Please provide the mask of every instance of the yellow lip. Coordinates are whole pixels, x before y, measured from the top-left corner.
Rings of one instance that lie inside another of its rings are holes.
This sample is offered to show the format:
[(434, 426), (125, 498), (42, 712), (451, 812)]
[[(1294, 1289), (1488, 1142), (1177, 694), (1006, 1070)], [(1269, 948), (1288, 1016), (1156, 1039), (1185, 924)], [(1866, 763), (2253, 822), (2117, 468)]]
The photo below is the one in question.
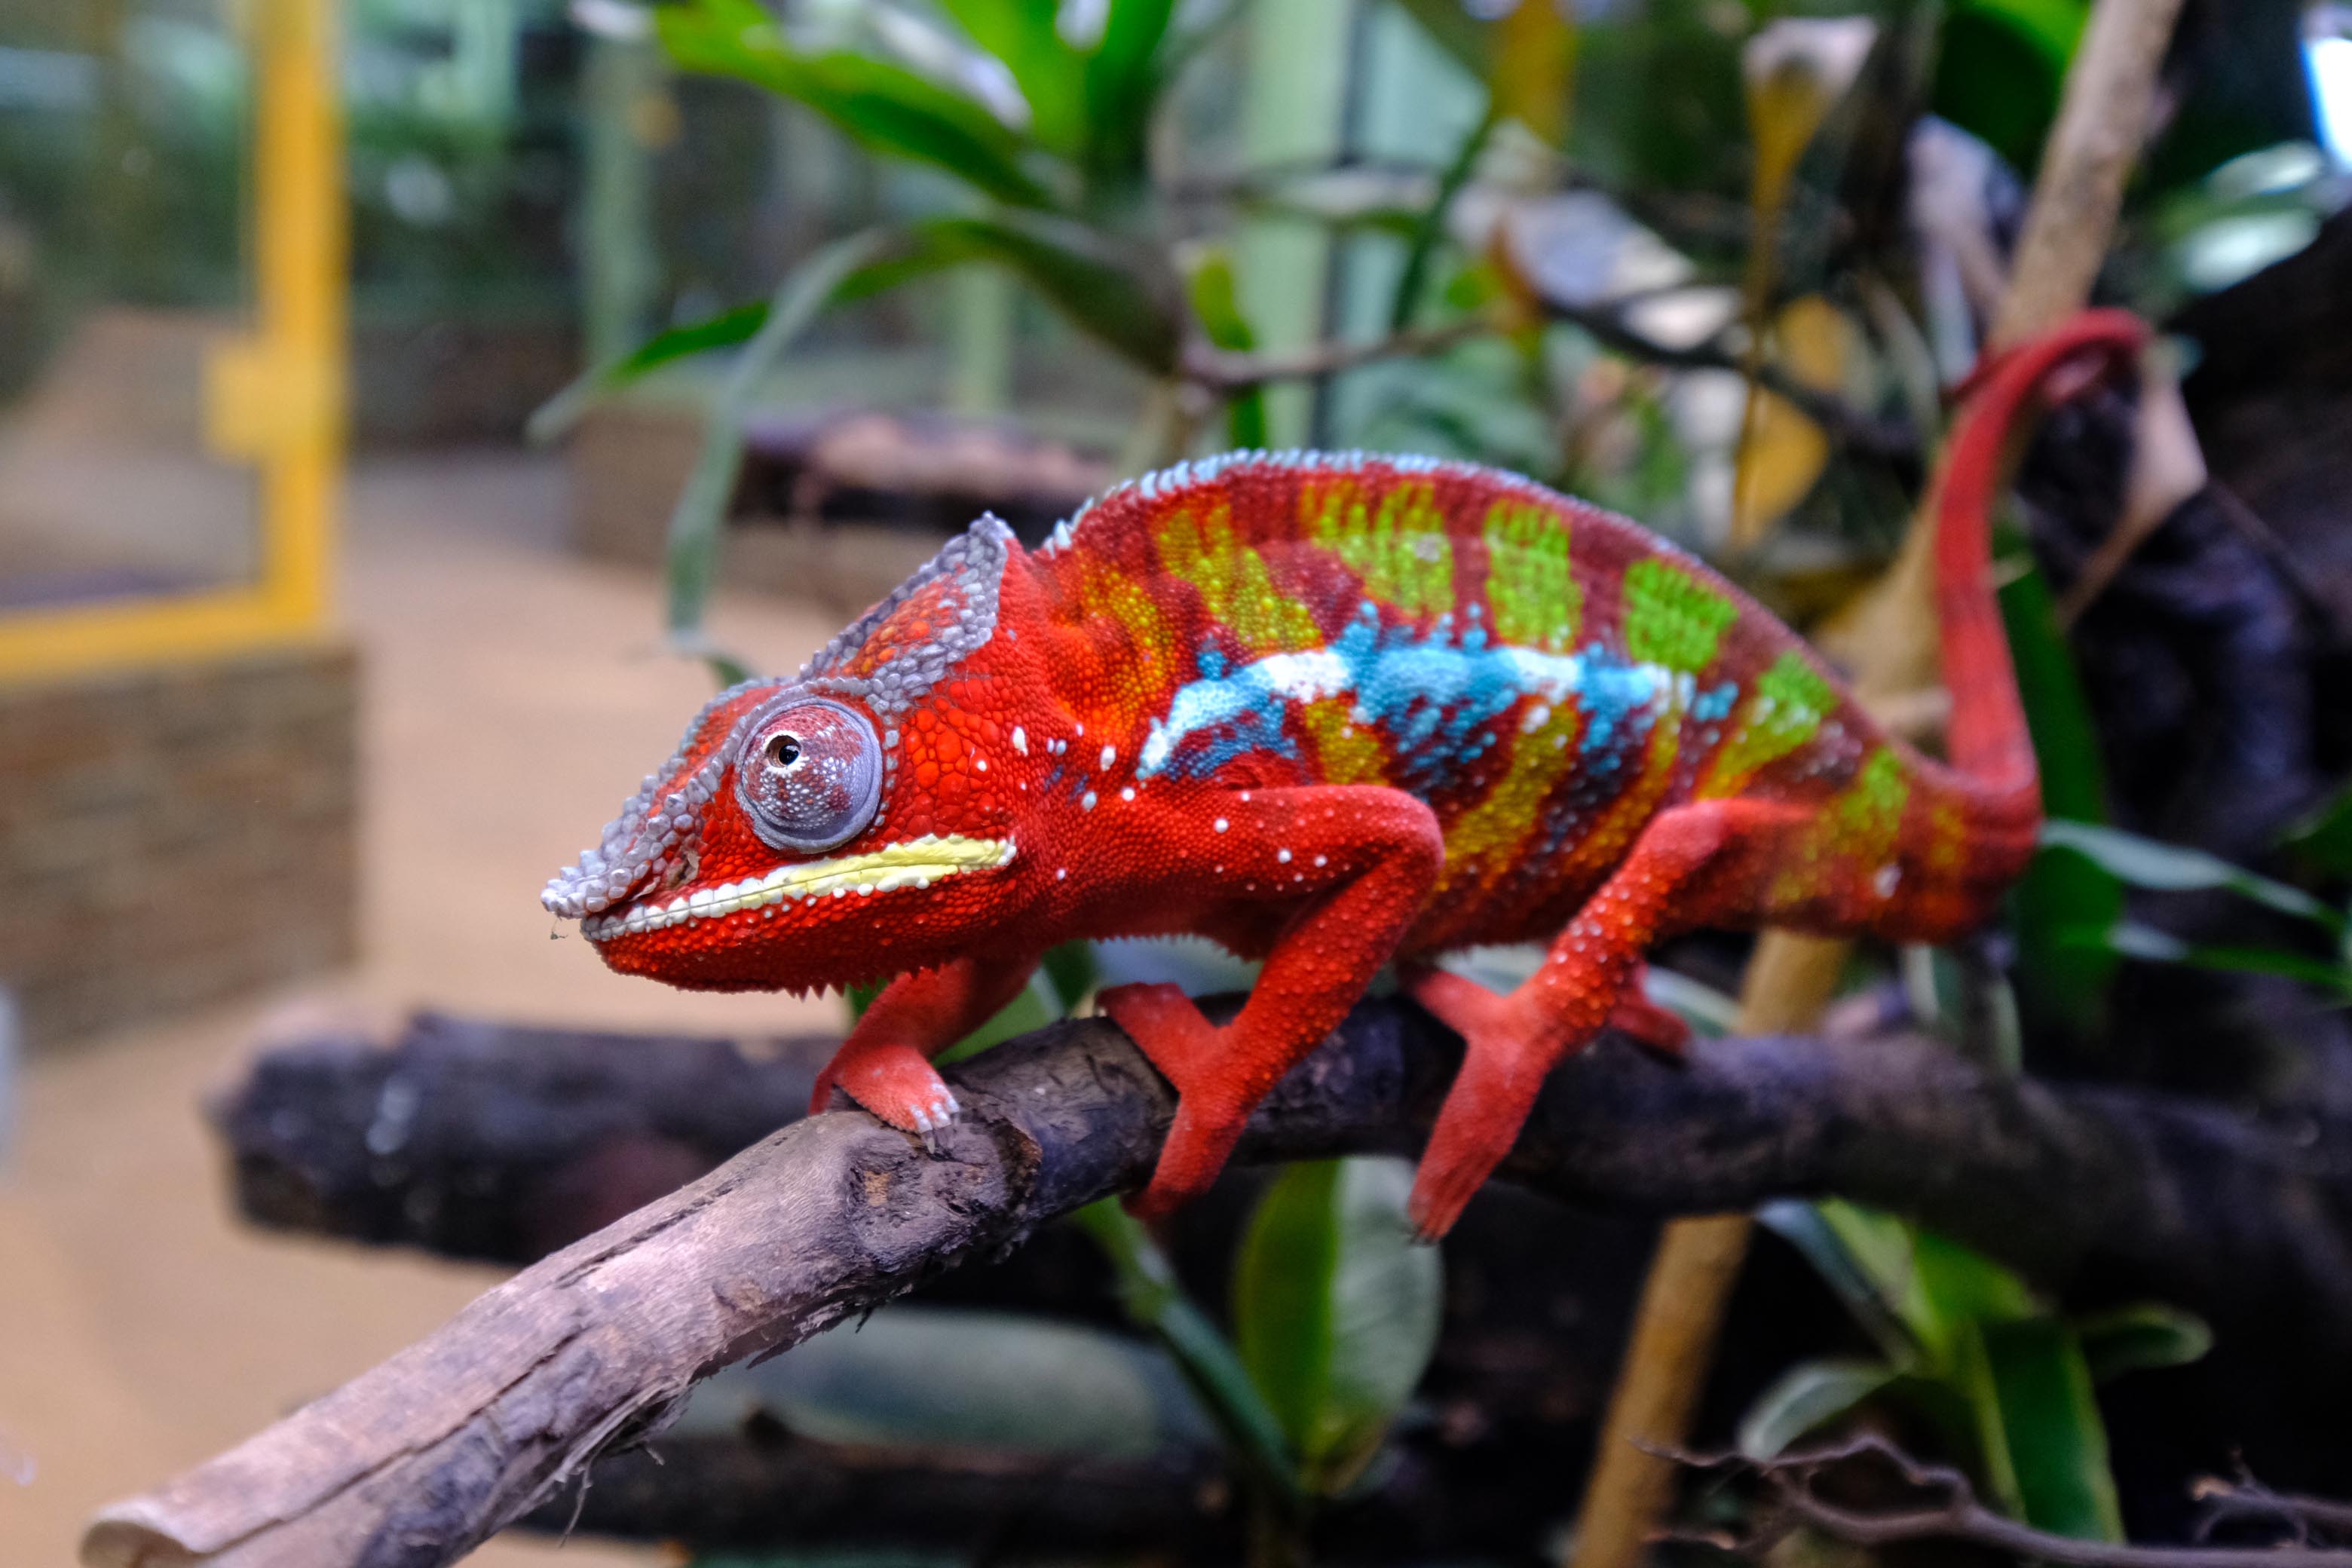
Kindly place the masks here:
[(1013, 841), (929, 835), (860, 855), (785, 866), (759, 878), (697, 889), (660, 902), (642, 901), (583, 921), (583, 933), (592, 941), (604, 941), (815, 897), (868, 896), (910, 887), (926, 889), (934, 880), (963, 872), (1001, 868), (1015, 857)]

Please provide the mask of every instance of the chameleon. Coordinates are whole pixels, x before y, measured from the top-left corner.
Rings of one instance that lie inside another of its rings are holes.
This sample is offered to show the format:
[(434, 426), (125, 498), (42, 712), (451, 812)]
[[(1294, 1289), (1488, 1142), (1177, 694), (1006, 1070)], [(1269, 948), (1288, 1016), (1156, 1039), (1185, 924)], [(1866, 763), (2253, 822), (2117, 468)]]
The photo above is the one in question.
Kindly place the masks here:
[[(1263, 963), (1255, 986), (1230, 1022), (1214, 1025), (1175, 986), (1115, 986), (1098, 1003), (1178, 1092), (1173, 1122), (1136, 1211), (1162, 1215), (1211, 1184), (1259, 1099), (1338, 1025), (1383, 968), (1465, 1042), (1413, 1183), (1408, 1216), (1423, 1238), (1442, 1237), (1511, 1145), (1549, 1069), (1613, 1024), (1669, 1052), (1685, 1036), (1641, 991), (1644, 952), (1672, 934), (1722, 926), (1941, 942), (1984, 921), (2033, 853), (2041, 815), (2036, 764), (1991, 586), (1988, 515), (2000, 487), (2005, 443), (2054, 389), (2131, 360), (2145, 331), (2127, 314), (2096, 311), (1981, 370), (1953, 426), (1933, 538), (1941, 654), (1952, 700), (1944, 763), (1883, 731), (1820, 654), (1726, 578), (1635, 523), (1498, 469), (1414, 456), (1248, 451), (1178, 465), (1105, 492), (1030, 550), (984, 515), (788, 679), (751, 679), (713, 699), (593, 847), (542, 893), (614, 970), (697, 989), (808, 989), (887, 983), (820, 1076), (812, 1110), (839, 1092), (890, 1125), (926, 1136), (961, 1110), (929, 1059), (1006, 1005), (1056, 942), (1192, 932)], [(1458, 949), (1546, 942), (1533, 975), (1499, 995), (1437, 962)]]

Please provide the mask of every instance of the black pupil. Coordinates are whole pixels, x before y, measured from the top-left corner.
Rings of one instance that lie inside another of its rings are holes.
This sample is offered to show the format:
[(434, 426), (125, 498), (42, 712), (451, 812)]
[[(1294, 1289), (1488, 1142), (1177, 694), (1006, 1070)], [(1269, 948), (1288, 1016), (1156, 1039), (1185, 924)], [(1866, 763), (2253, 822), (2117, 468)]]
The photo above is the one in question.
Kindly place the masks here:
[(790, 734), (775, 736), (769, 743), (767, 751), (772, 762), (777, 766), (789, 766), (797, 762), (801, 754), (801, 745), (797, 737)]

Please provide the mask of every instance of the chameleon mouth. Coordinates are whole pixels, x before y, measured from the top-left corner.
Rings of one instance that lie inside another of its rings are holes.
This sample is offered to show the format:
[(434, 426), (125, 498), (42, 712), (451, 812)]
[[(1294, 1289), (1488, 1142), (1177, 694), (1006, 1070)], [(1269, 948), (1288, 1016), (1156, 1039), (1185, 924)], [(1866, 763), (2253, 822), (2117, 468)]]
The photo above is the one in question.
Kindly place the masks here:
[(933, 881), (963, 872), (998, 868), (1009, 864), (1016, 853), (1012, 841), (929, 835), (865, 854), (784, 866), (761, 877), (702, 888), (663, 900), (645, 900), (582, 921), (582, 933), (592, 942), (603, 942), (690, 922), (782, 906), (788, 902), (824, 897), (866, 896), (908, 888), (927, 889)]

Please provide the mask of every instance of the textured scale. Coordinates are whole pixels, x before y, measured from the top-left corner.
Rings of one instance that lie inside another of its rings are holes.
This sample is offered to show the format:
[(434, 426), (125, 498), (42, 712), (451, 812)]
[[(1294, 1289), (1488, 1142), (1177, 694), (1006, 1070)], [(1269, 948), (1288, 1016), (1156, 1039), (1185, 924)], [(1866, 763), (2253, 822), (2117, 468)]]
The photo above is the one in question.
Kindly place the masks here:
[[(1678, 930), (1764, 925), (1936, 942), (1979, 922), (2031, 856), (2040, 811), (2032, 755), (1990, 595), (1985, 525), (2006, 436), (2052, 373), (2090, 353), (2123, 362), (2142, 341), (2131, 319), (2099, 313), (1989, 368), (1957, 430), (1938, 531), (1939, 606), (1954, 704), (1949, 767), (1884, 736), (1799, 638), (1706, 567), (1633, 524), (1500, 471), (1418, 458), (1244, 453), (1152, 474), (1094, 502), (1032, 553), (986, 517), (789, 680), (755, 681), (720, 695), (581, 863), (548, 884), (547, 907), (575, 918), (614, 967), (693, 987), (803, 988), (894, 977), (819, 1082), (910, 1131), (933, 1128), (957, 1110), (928, 1059), (998, 1010), (1051, 944), (1074, 938), (1195, 931), (1266, 964), (1234, 1022), (1213, 1027), (1172, 987), (1122, 987), (1102, 1002), (1179, 1090), (1179, 1114), (1141, 1208), (1161, 1212), (1213, 1180), (1255, 1102), (1342, 1017), (1382, 964), (1465, 1038), (1465, 1062), (1437, 1123), (1412, 1200), (1423, 1233), (1442, 1233), (1514, 1139), (1545, 1071), (1612, 1022), (1669, 1049), (1680, 1033), (1639, 994), (1642, 952)], [(1449, 949), (1530, 939), (1551, 944), (1535, 976), (1504, 997), (1433, 965)]]

